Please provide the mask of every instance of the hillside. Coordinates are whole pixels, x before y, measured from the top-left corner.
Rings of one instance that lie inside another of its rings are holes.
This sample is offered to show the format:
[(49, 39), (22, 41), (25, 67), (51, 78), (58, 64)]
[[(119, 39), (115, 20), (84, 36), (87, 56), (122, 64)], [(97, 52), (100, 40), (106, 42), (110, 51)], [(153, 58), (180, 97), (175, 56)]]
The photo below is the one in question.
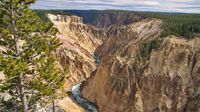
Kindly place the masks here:
[[(45, 21), (48, 19), (44, 16), (47, 13), (61, 14), (68, 15), (76, 15), (84, 18), (84, 23), (91, 24), (92, 24), (96, 26), (101, 26), (98, 24), (101, 19), (102, 16), (107, 14), (108, 15), (116, 14), (116, 15), (121, 13), (126, 14), (127, 19), (133, 15), (143, 16), (141, 17), (143, 18), (155, 18), (163, 20), (164, 22), (163, 28), (164, 30), (161, 36), (161, 37), (165, 37), (170, 35), (174, 35), (181, 36), (185, 38), (190, 38), (194, 37), (194, 34), (196, 34), (200, 33), (200, 14), (193, 14), (175, 13), (168, 13), (150, 12), (138, 12), (132, 11), (114, 10), (107, 10), (103, 11), (93, 10), (83, 10), (85, 11), (77, 10), (36, 10), (36, 11), (41, 18)], [(132, 20), (130, 19), (129, 19), (129, 22), (125, 21), (123, 22), (127, 24)], [(109, 20), (113, 22), (115, 21), (113, 20)], [(116, 24), (120, 24), (120, 20), (119, 23)]]
[[(69, 72), (69, 76), (65, 79), (65, 83), (63, 88), (68, 95), (62, 99), (57, 99), (56, 105), (60, 110), (64, 110), (68, 112), (79, 112), (90, 111), (90, 107), (93, 107), (100, 112), (200, 112), (200, 69), (199, 54), (200, 48), (200, 14), (179, 14), (144, 12), (140, 12), (116, 10), (107, 10), (103, 11), (93, 10), (34, 10), (43, 22), (51, 22), (58, 31), (56, 36), (62, 44), (53, 54), (56, 57), (59, 67), (64, 68), (68, 64)], [(0, 46), (0, 50), (3, 52), (4, 48)]]
[(161, 36), (163, 37), (168, 36), (173, 34), (174, 35), (181, 36), (186, 38), (190, 38), (194, 37), (194, 34), (196, 34), (200, 33), (200, 14), (182, 14), (184, 13), (178, 14), (162, 13), (144, 12), (140, 12), (137, 14), (142, 15), (143, 15), (148, 18), (155, 18), (162, 19), (164, 22), (164, 30)]
[[(84, 45), (80, 40), (83, 36), (83, 32), (74, 27), (65, 27), (66, 21), (68, 19), (61, 18), (65, 16), (60, 16), (59, 22), (54, 22), (54, 23), (63, 35), (71, 35), (73, 30), (79, 39), (75, 40), (88, 51), (95, 52), (95, 54), (101, 57), (100, 65), (91, 74), (91, 75), (82, 86), (81, 95), (89, 101), (95, 103), (99, 108), (99, 112), (128, 112), (132, 111), (137, 112), (152, 112), (156, 111), (183, 112), (183, 111), (190, 112), (198, 112), (199, 110), (199, 84), (199, 64), (198, 60), (199, 56), (199, 40), (198, 31), (194, 30), (189, 30), (189, 28), (198, 28), (198, 27), (191, 25), (191, 27), (186, 27), (186, 30), (192, 34), (187, 36), (184, 27), (176, 27), (180, 25), (187, 25), (193, 22), (198, 24), (198, 20), (192, 17), (200, 15), (178, 14), (177, 15), (171, 14), (165, 14), (157, 13), (152, 15), (148, 13), (138, 13), (111, 11), (104, 13), (97, 13), (94, 11), (98, 18), (94, 19), (86, 24), (105, 33), (103, 38), (96, 35), (91, 36), (95, 38), (101, 39), (103, 43), (92, 50), (88, 49), (90, 45), (90, 42)], [(84, 15), (82, 19), (77, 17), (75, 18), (84, 23), (87, 19), (87, 12), (82, 13), (78, 11), (80, 15)], [(82, 25), (76, 25), (79, 27), (88, 31), (87, 27), (83, 27)], [(170, 21), (174, 21), (174, 20), (182, 22), (170, 24)], [(77, 71), (83, 71), (79, 68), (76, 68)], [(178, 31), (185, 31), (184, 33), (178, 32)], [(81, 52), (76, 52), (80, 55), (81, 55)], [(76, 80), (77, 83), (82, 80)], [(169, 29), (165, 30), (167, 26)], [(71, 16), (72, 19), (75, 16)], [(65, 42), (64, 45), (68, 45)], [(85, 57), (83, 60), (87, 60)], [(177, 28), (178, 30), (173, 30)]]
[(200, 112), (200, 4), (199, 0), (96, 0), (1, 0), (0, 3), (0, 112)]

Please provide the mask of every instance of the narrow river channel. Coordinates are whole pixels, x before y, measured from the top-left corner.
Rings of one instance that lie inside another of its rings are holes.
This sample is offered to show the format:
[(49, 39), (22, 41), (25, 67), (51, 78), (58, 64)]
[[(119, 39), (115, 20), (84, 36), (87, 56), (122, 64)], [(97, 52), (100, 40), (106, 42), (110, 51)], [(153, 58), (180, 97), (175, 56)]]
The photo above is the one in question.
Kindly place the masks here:
[[(80, 87), (82, 83), (77, 83), (79, 84), (74, 85), (71, 90), (71, 92), (70, 92), (72, 97), (76, 102), (78, 104), (86, 110), (86, 112), (98, 112), (98, 110), (96, 106), (92, 103), (83, 98), (82, 97), (80, 91)], [(96, 55), (93, 56), (95, 60), (95, 62), (97, 65), (97, 67), (100, 63), (100, 58)]]
[(78, 83), (80, 84), (77, 84), (73, 86), (71, 91), (71, 95), (76, 102), (82, 107), (87, 111), (85, 112), (98, 112), (98, 110), (96, 106), (92, 103), (81, 97), (80, 91), (80, 87), (82, 83)]

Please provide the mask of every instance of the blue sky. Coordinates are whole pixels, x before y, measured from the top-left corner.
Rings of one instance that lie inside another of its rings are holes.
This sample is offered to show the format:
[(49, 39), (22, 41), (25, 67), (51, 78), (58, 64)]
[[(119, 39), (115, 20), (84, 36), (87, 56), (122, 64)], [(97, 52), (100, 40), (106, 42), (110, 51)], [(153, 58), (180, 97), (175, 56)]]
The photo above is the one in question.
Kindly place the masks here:
[(37, 2), (31, 6), (31, 8), (36, 9), (75, 9), (80, 10), (95, 9), (99, 10), (112, 9), (117, 9), (143, 11), (149, 11), (168, 12), (176, 12), (195, 13), (200, 13), (200, 0), (37, 0)]

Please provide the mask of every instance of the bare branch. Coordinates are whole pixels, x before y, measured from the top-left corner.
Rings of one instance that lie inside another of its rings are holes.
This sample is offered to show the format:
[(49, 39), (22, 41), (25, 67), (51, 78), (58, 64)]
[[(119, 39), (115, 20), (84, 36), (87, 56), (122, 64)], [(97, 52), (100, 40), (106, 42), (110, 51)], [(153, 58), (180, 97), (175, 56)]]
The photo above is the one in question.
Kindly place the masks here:
[(9, 55), (4, 52), (2, 53), (3, 57), (11, 57), (17, 59), (19, 58), (16, 56)]
[(9, 50), (12, 52), (17, 58), (17, 56), (16, 52), (11, 49)]

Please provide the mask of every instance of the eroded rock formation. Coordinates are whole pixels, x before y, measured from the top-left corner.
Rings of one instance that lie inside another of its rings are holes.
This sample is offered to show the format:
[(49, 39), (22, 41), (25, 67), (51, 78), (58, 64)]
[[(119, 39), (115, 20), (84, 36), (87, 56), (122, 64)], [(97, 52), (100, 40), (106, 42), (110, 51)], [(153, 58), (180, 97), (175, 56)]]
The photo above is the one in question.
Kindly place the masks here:
[(127, 11), (127, 12), (124, 11), (120, 12), (108, 11), (104, 11), (106, 12), (99, 13), (96, 18), (93, 22), (93, 23), (96, 27), (101, 29), (105, 29), (105, 30), (114, 25), (115, 26), (125, 26), (138, 21), (142, 20), (144, 17), (141, 16), (136, 14), (137, 13), (131, 13)]
[[(58, 60), (59, 60), (59, 64), (63, 67), (64, 67), (69, 64), (69, 78), (66, 79), (65, 88), (65, 90), (70, 91), (72, 86), (85, 80), (90, 77), (90, 75), (96, 68), (95, 59), (94, 61), (93, 54), (96, 48), (102, 44), (102, 40), (101, 39), (105, 38), (105, 34), (101, 31), (94, 27), (89, 25), (85, 25), (82, 18), (77, 16), (72, 16), (58, 15), (48, 14), (49, 19), (53, 22), (55, 27), (60, 31), (57, 35), (57, 36), (60, 40), (62, 43), (61, 47), (59, 48), (55, 54)], [(62, 108), (66, 110), (68, 112), (83, 112), (84, 110), (68, 97), (64, 98), (66, 99), (60, 100), (58, 101), (58, 105)]]
[[(95, 26), (83, 24), (83, 20), (81, 17), (73, 16), (68, 16), (54, 15), (48, 14), (51, 20), (59, 30), (58, 36), (63, 44), (56, 54), (62, 66), (69, 64), (71, 77), (66, 82), (66, 88), (70, 89), (72, 85), (89, 78), (82, 86), (82, 92), (83, 97), (96, 104), (99, 108), (99, 112), (196, 112), (200, 111), (200, 74), (199, 70), (200, 64), (199, 60), (200, 56), (200, 39), (198, 38), (187, 40), (180, 37), (170, 36), (164, 38), (160, 38), (163, 22), (158, 19), (144, 19), (143, 17), (132, 14), (99, 14), (98, 21), (94, 21), (91, 23)], [(94, 52), (101, 57), (101, 63), (97, 69), (93, 55)]]
[(72, 16), (58, 15), (48, 14), (48, 16), (55, 26), (59, 31), (59, 33), (57, 36), (63, 44), (62, 45), (57, 51), (56, 55), (60, 61), (60, 63), (64, 68), (65, 64), (70, 66), (69, 71), (70, 69), (70, 77), (66, 82), (66, 89), (71, 89), (71, 86), (80, 82), (84, 80), (90, 76), (91, 72), (95, 70), (96, 68), (95, 61), (93, 57), (93, 53), (98, 46), (101, 45), (102, 41), (97, 37), (104, 38), (104, 36), (102, 32), (98, 30), (91, 26), (90, 26), (83, 24), (83, 19), (80, 17), (76, 16)]
[[(102, 60), (97, 70), (92, 77), (85, 82), (82, 89), (82, 94), (85, 98), (98, 105), (100, 112), (200, 112), (200, 60), (200, 39), (198, 38), (187, 40), (180, 37), (171, 36), (159, 39), (160, 32), (162, 31), (162, 21), (157, 19), (146, 19), (139, 22), (127, 25), (122, 28), (127, 32), (124, 36), (120, 33), (116, 38), (110, 38), (104, 42), (102, 46), (97, 49), (97, 54), (101, 55)], [(132, 34), (130, 36), (126, 34)]]

